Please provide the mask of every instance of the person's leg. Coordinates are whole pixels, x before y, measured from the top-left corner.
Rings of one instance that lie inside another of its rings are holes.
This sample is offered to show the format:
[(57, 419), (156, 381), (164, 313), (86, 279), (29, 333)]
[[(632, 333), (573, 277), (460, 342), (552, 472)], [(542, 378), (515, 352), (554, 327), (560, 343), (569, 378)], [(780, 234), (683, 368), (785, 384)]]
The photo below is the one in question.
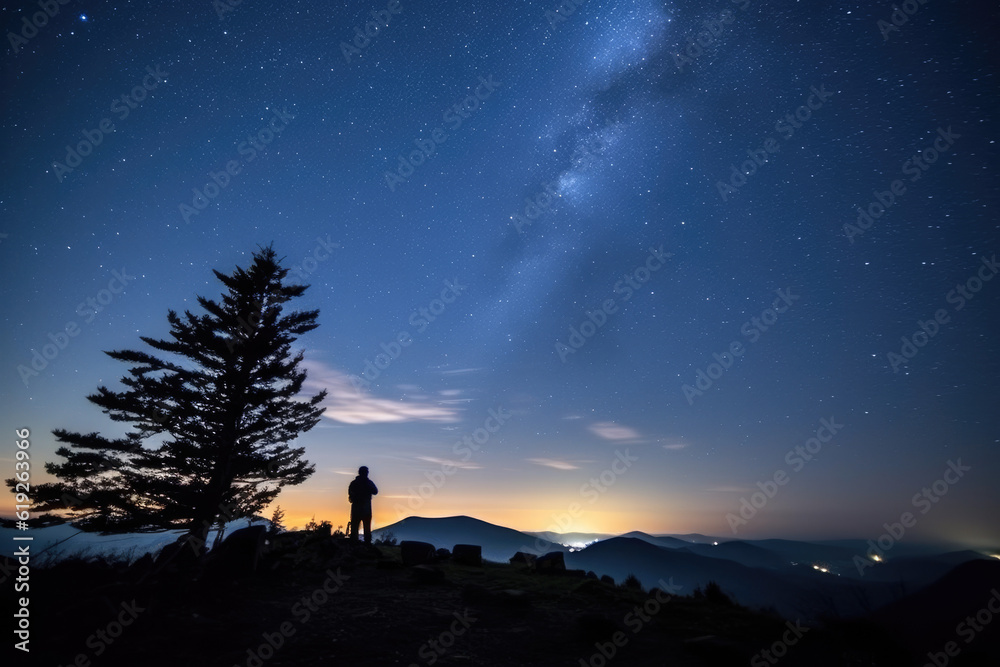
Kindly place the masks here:
[(348, 537), (353, 540), (357, 540), (358, 538), (359, 526), (360, 518), (356, 512), (352, 508), (350, 525), (349, 526), (349, 532)]
[(371, 529), (371, 524), (372, 516), (373, 515), (369, 514), (362, 518), (364, 524), (365, 540), (366, 543), (371, 544), (372, 540)]

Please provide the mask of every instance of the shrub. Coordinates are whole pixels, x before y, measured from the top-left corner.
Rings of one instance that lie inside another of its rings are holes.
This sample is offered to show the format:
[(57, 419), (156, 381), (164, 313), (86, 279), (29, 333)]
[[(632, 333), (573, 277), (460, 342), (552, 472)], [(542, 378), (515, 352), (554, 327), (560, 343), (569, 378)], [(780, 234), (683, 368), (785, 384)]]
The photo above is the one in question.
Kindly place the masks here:
[(385, 531), (380, 534), (379, 537), (374, 540), (374, 544), (380, 546), (394, 546), (397, 544), (397, 540), (394, 534), (390, 531)]
[(622, 587), (627, 589), (631, 589), (639, 591), (643, 591), (642, 585), (639, 579), (633, 573), (629, 573), (623, 582)]

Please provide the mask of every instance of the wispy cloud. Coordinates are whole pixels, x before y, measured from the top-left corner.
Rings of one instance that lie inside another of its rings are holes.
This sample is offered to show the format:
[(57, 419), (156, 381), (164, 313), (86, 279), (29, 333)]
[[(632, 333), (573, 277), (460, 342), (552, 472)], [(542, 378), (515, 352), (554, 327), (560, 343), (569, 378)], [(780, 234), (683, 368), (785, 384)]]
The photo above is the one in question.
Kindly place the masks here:
[(317, 361), (307, 359), (302, 363), (309, 374), (303, 388), (311, 392), (326, 389), (328, 394), (323, 404), (324, 410), (323, 416), (335, 421), (350, 424), (360, 424), (421, 421), (447, 423), (459, 421), (459, 414), (456, 408), (433, 401), (408, 399), (392, 400), (375, 397), (363, 389), (354, 386), (349, 375)]
[(483, 466), (463, 461), (453, 461), (453, 460), (427, 456), (418, 456), (417, 459), (443, 466), (451, 466), (462, 469), (481, 469)]
[(601, 438), (609, 440), (618, 441), (638, 439), (640, 435), (637, 431), (629, 427), (618, 424), (614, 422), (598, 422), (588, 426), (589, 430)]
[(681, 450), (687, 448), (689, 445), (689, 443), (674, 442), (674, 443), (663, 444), (662, 447), (668, 450)]
[(539, 465), (561, 470), (572, 470), (579, 469), (579, 466), (578, 466), (566, 461), (544, 458), (530, 458), (526, 461)]

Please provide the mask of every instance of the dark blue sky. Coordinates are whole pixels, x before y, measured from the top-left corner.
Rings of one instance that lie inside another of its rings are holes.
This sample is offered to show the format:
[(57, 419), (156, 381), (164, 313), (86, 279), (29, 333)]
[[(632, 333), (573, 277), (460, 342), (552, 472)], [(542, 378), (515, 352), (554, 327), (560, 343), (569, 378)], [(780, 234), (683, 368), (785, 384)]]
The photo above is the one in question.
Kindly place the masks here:
[(246, 266), (256, 245), (272, 243), (309, 289), (299, 306), (321, 309), (320, 328), (301, 339), (313, 384), (331, 391), (325, 420), (302, 439), (318, 474), (280, 497), (292, 523), (346, 515), (346, 485), (356, 466), (367, 463), (380, 487), (376, 525), (406, 515), (468, 514), (521, 529), (681, 532), (747, 536), (876, 537), (908, 510), (918, 516), (906, 539), (1000, 544), (998, 466), (997, 252), (998, 248), (996, 9), (953, 3), (924, 3), (893, 31), (891, 3), (586, 1), (570, 11), (554, 2), (242, 3), (221, 13), (206, 0), (181, 6), (72, 2), (41, 22), (37, 3), (5, 8), (2, 212), (3, 336), (7, 371), (2, 416), (9, 429), (31, 428), (37, 468), (54, 454), (52, 427), (106, 431), (113, 426), (84, 397), (126, 371), (101, 351), (141, 346), (138, 336), (165, 336), (167, 309), (197, 309), (194, 295), (219, 296), (212, 270)]

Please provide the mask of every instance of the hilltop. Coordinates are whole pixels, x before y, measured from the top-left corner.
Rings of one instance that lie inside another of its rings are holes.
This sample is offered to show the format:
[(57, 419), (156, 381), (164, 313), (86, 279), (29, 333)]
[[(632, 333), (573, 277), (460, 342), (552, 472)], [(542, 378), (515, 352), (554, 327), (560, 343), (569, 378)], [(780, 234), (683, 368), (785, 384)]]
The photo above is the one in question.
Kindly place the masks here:
[(834, 646), (847, 646), (883, 665), (905, 664), (890, 641), (870, 638), (851, 625), (810, 628), (733, 604), (720, 591), (673, 591), (668, 580), (656, 591), (578, 574), (540, 574), (523, 565), (489, 563), (461, 566), (448, 559), (414, 567), (403, 567), (399, 545), (366, 546), (335, 537), (301, 531), (272, 536), (252, 570), (238, 550), (222, 550), (202, 566), (186, 565), (183, 554), (165, 564), (146, 556), (130, 566), (100, 560), (66, 559), (32, 574), (32, 656), (34, 664), (67, 665), (99, 660), (100, 665), (198, 665), (227, 666), (360, 664), (367, 665), (560, 665), (601, 664), (602, 653), (615, 656), (624, 665), (723, 665), (745, 663), (783, 637), (795, 638), (783, 665), (841, 665), (828, 659)]
[[(993, 664), (1000, 655), (1000, 623), (983, 623), (992, 596), (1000, 587), (1000, 563), (972, 551), (899, 558), (872, 568), (870, 578), (851, 572), (851, 547), (783, 540), (699, 542), (635, 532), (574, 548), (528, 534), (467, 517), (432, 519), (413, 517), (376, 532), (388, 540), (372, 547), (318, 530), (266, 534), (264, 526), (234, 532), (202, 562), (169, 544), (169, 533), (107, 536), (104, 552), (97, 534), (82, 534), (88, 554), (34, 559), (29, 577), (33, 665), (208, 665), (212, 666), (315, 665), (353, 661), (366, 665), (603, 665), (610, 654), (623, 665), (771, 665), (769, 658), (781, 657), (781, 665), (918, 665), (953, 641), (962, 656), (949, 665)], [(35, 530), (38, 546), (80, 539), (63, 525)], [(446, 554), (458, 544), (478, 544), (484, 558), (464, 565)], [(545, 569), (533, 566), (536, 545), (549, 555)], [(956, 627), (969, 614), (983, 626), (969, 637), (969, 626)], [(403, 550), (388, 533), (408, 539), (406, 565)], [(9, 576), (16, 564), (6, 558), (0, 565)], [(132, 543), (135, 554), (108, 551)], [(414, 566), (413, 553), (431, 561)], [(508, 563), (517, 550), (530, 554)], [(431, 543), (421, 551), (415, 540)]]

